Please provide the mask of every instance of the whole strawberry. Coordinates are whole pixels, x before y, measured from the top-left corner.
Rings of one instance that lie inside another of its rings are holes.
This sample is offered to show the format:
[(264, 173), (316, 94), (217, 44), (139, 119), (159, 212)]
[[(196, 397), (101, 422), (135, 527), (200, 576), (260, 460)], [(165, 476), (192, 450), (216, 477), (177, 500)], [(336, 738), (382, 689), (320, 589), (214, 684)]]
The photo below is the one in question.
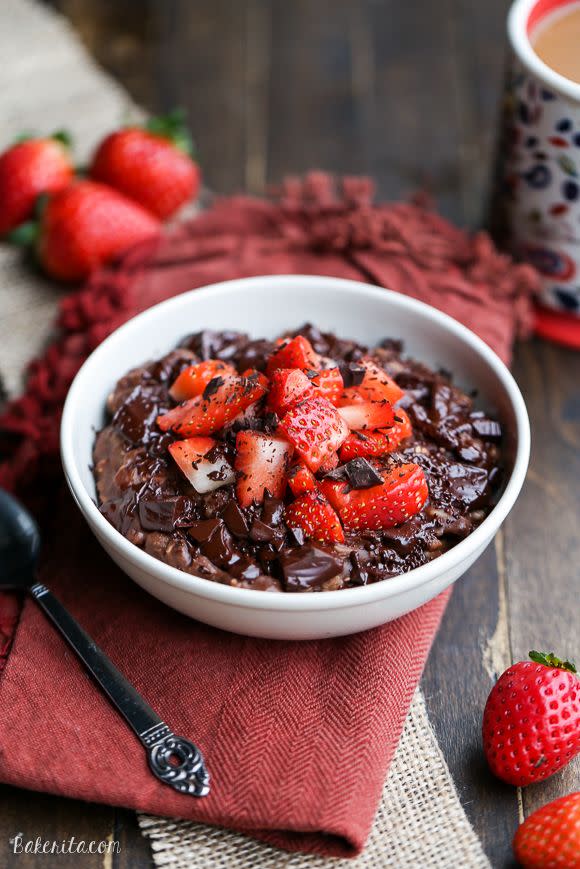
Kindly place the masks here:
[(39, 194), (55, 192), (67, 186), (74, 174), (68, 147), (70, 143), (65, 133), (56, 133), (52, 137), (23, 139), (0, 155), (0, 236), (3, 236), (31, 217)]
[(115, 258), (127, 248), (158, 235), (160, 230), (160, 223), (154, 216), (116, 191), (91, 181), (77, 181), (50, 198), (44, 210), (37, 228), (36, 249), (41, 264), (50, 275), (61, 280), (74, 281), (84, 279), (92, 269)]
[(192, 145), (180, 112), (175, 112), (164, 117), (152, 119), (145, 128), (131, 127), (112, 133), (100, 145), (94, 157), (90, 171), (92, 177), (113, 187), (137, 202), (161, 219), (169, 218), (184, 204), (197, 196), (200, 180), (199, 166), (191, 157)]
[(573, 663), (561, 660), (551, 653), (547, 654), (531, 651), (530, 660), (517, 663), (507, 669), (490, 692), (484, 712), (482, 733), (485, 754), (492, 772), (501, 779), (516, 786), (524, 786), (545, 779), (566, 765), (580, 750), (580, 681)]
[(524, 821), (518, 829), (513, 841), (513, 848), (516, 859), (525, 869), (580, 869), (580, 792), (576, 792), (559, 798), (537, 810)]

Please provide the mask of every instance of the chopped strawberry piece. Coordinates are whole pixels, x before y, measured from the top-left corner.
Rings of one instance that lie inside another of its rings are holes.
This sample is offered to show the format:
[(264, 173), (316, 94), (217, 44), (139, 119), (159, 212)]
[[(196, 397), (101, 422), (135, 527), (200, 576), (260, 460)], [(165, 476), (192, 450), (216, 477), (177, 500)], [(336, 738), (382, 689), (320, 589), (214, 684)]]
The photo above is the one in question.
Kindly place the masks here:
[(268, 398), (268, 408), (282, 417), (295, 402), (310, 395), (314, 392), (309, 379), (304, 372), (299, 369), (277, 369), (272, 373), (270, 390)]
[(387, 401), (394, 404), (403, 397), (404, 392), (393, 379), (388, 376), (386, 372), (371, 360), (365, 359), (360, 363), (365, 369), (365, 374), (361, 384), (345, 389), (339, 399), (339, 406), (366, 401)]
[(214, 458), (205, 458), (216, 445), (216, 440), (206, 437), (193, 437), (188, 439), (176, 441), (169, 446), (169, 451), (175, 462), (197, 492), (203, 494), (234, 482), (235, 475), (233, 470), (223, 455), (219, 455)]
[(327, 400), (317, 395), (299, 402), (290, 409), (283, 418), (278, 429), (293, 445), (311, 471), (316, 472), (329, 454), (337, 451), (348, 435), (349, 429), (335, 407)]
[(266, 387), (259, 379), (264, 377), (256, 373), (248, 377), (227, 376), (222, 379), (215, 389), (210, 392), (212, 380), (201, 395), (189, 400), (182, 405), (157, 418), (157, 424), (164, 431), (171, 429), (177, 434), (183, 437), (212, 434), (230, 423), (242, 412), (266, 393)]
[(203, 362), (189, 366), (181, 372), (172, 385), (169, 391), (172, 398), (176, 401), (180, 402), (202, 394), (209, 382), (216, 377), (236, 374), (235, 368), (230, 364), (220, 360), (210, 359)]
[(312, 385), (319, 389), (319, 394), (326, 398), (333, 404), (337, 404), (344, 390), (344, 382), (340, 370), (336, 367), (332, 367), (318, 372), (311, 380)]
[(413, 462), (380, 472), (384, 483), (369, 488), (349, 490), (348, 484), (342, 481), (322, 480), (318, 485), (338, 514), (345, 528), (357, 531), (370, 530), (379, 530), (399, 525), (420, 511), (426, 502), (428, 495), (427, 483), (422, 468)]
[(357, 457), (381, 456), (397, 449), (401, 442), (412, 435), (412, 429), (410, 419), (404, 410), (396, 408), (394, 412), (394, 422), (392, 426), (375, 431), (359, 432), (350, 434), (340, 449), (339, 455), (342, 462), (346, 462)]
[(291, 467), (288, 473), (288, 484), (293, 494), (297, 497), (308, 492), (317, 490), (317, 481), (314, 475), (305, 464), (299, 463)]
[(286, 476), (293, 449), (289, 443), (282, 438), (249, 430), (238, 432), (236, 439), (237, 454), (234, 465), (238, 475), (236, 490), (238, 501), (242, 507), (248, 507), (254, 502), (262, 503), (266, 489), (275, 497), (280, 498), (284, 495), (287, 480)]
[(303, 495), (286, 507), (284, 516), (286, 524), (291, 528), (300, 528), (307, 538), (325, 542), (331, 542), (344, 543), (344, 533), (337, 515), (327, 500), (318, 492), (310, 492)]
[(270, 377), (275, 369), (291, 369), (296, 368), (304, 370), (317, 370), (320, 366), (320, 357), (314, 350), (307, 339), (299, 335), (284, 344), (270, 356), (267, 366), (267, 373)]
[(350, 429), (354, 431), (365, 430), (369, 430), (386, 427), (392, 425), (394, 421), (394, 411), (392, 405), (386, 401), (365, 401), (347, 406), (339, 406), (338, 411)]
[(339, 462), (339, 457), (337, 452), (332, 452), (327, 455), (324, 459), (319, 468), (319, 472), (324, 474), (329, 472), (333, 470), (338, 466)]
[(243, 371), (241, 375), (242, 378), (254, 378), (261, 385), (267, 390), (270, 384), (268, 378), (261, 372), (254, 368), (248, 368)]

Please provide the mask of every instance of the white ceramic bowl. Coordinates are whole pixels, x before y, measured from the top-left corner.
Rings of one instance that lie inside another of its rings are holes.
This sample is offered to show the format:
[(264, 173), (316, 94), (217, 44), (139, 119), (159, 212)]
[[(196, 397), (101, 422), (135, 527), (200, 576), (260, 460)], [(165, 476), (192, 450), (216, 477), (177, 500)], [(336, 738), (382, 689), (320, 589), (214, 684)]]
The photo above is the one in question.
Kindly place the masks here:
[[(424, 304), (386, 290), (360, 283), (318, 276), (275, 276), (244, 279), (215, 285), (175, 297), (135, 317), (105, 340), (84, 363), (70, 389), (62, 417), (61, 452), (65, 474), (73, 495), (88, 524), (111, 558), (145, 590), (179, 611), (214, 626), (247, 635), (279, 639), (309, 639), (344, 635), (371, 628), (396, 618), (427, 602), (459, 578), (485, 549), (510, 511), (523, 484), (529, 457), (530, 437), (527, 413), (520, 391), (506, 367), (484, 342), (453, 319)], [(184, 573), (152, 557), (125, 539), (100, 513), (95, 504), (95, 487), (91, 469), (94, 434), (105, 422), (105, 400), (120, 376), (135, 366), (170, 351), (186, 334), (205, 329), (236, 328), (254, 335), (272, 337), (308, 322), (372, 345), (387, 336), (404, 339), (406, 351), (429, 365), (451, 370), (458, 385), (477, 390), (481, 407), (499, 416), (507, 436), (511, 470), (504, 493), (488, 517), (469, 537), (435, 560), (406, 574), (364, 587), (318, 593), (275, 594), (234, 588)]]

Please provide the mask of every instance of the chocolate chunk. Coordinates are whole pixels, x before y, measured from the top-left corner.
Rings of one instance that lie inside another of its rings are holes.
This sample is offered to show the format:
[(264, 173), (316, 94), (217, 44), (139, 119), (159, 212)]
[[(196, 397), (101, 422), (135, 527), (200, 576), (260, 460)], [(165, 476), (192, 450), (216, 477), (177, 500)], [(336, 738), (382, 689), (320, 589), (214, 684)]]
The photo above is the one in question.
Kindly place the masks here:
[(212, 519), (200, 520), (194, 523), (188, 528), (189, 533), (194, 539), (197, 542), (201, 544), (207, 542), (220, 526), (222, 524), (222, 520), (217, 518), (210, 518)]
[(348, 477), (346, 469), (346, 465), (339, 465), (338, 467), (330, 471), (324, 475), (324, 479), (329, 479), (335, 481), (341, 481), (348, 482)]
[(347, 463), (344, 467), (350, 486), (354, 489), (360, 489), (369, 488), (383, 483), (383, 479), (366, 458), (358, 457)]
[(274, 535), (274, 529), (270, 526), (258, 519), (254, 519), (250, 532), (250, 539), (258, 543), (271, 541)]
[(383, 483), (383, 479), (366, 458), (358, 457), (332, 470), (325, 475), (325, 479), (330, 479), (334, 481), (348, 482), (350, 488), (345, 493), (351, 489), (358, 489), (369, 488)]
[(236, 502), (232, 499), (228, 503), (221, 515), (229, 531), (235, 536), (240, 538), (244, 538), (248, 537), (249, 531), (249, 526), (245, 516), (242, 510)]
[(498, 422), (483, 418), (485, 419), (477, 419), (472, 422), (473, 429), (479, 437), (490, 440), (499, 440), (502, 436), (502, 431), (501, 426)]
[(230, 567), (229, 572), (237, 579), (248, 581), (251, 581), (257, 578), (260, 574), (260, 570), (257, 564), (246, 558), (242, 558), (236, 563)]
[(350, 580), (356, 585), (366, 585), (368, 581), (369, 577), (368, 571), (365, 569), (370, 559), (368, 553), (364, 550), (350, 552), (349, 556), (351, 567)]
[(283, 501), (273, 496), (266, 490), (263, 503), (262, 510), (261, 519), (266, 525), (275, 526), (279, 525), (282, 520), (284, 509), (284, 505)]
[(216, 376), (209, 381), (205, 387), (205, 388), (201, 397), (205, 400), (209, 399), (211, 396), (215, 394), (224, 383), (224, 378), (220, 376)]
[(345, 388), (348, 388), (359, 385), (363, 382), (366, 371), (365, 367), (353, 362), (341, 363), (339, 366)]
[[(235, 545), (231, 536), (222, 520), (215, 519), (196, 524), (206, 526), (209, 531), (209, 536), (203, 540), (199, 540), (200, 533), (198, 528), (196, 528), (197, 536), (192, 534), (200, 543), (203, 554), (215, 564), (223, 569), (228, 569), (240, 560), (240, 554)], [(204, 528), (201, 535), (207, 530)], [(213, 530), (209, 527), (213, 524)]]
[(289, 528), (289, 532), (293, 537), (295, 541), (298, 546), (303, 546), (305, 539), (303, 530), (299, 527), (293, 527)]
[(311, 545), (298, 549), (288, 550), (280, 555), (279, 562), (286, 591), (303, 591), (321, 586), (326, 581), (340, 573), (342, 569), (342, 562), (326, 551)]
[(470, 445), (461, 447), (458, 451), (459, 457), (465, 461), (470, 463), (474, 463), (478, 462), (481, 458), (481, 453), (474, 445)]
[(112, 422), (113, 427), (120, 431), (126, 439), (133, 443), (138, 443), (146, 438), (148, 429), (153, 426), (159, 411), (159, 404), (153, 392), (147, 390), (139, 384), (130, 394), (114, 415)]
[(139, 518), (142, 528), (147, 531), (153, 531), (172, 532), (176, 526), (181, 526), (191, 520), (192, 502), (184, 496), (167, 497), (163, 500), (141, 500), (138, 507), (139, 511)]
[(192, 351), (203, 360), (218, 358), (222, 360), (229, 360), (249, 342), (246, 334), (233, 331), (223, 331), (217, 332), (210, 330), (203, 330), (184, 339), (179, 345)]

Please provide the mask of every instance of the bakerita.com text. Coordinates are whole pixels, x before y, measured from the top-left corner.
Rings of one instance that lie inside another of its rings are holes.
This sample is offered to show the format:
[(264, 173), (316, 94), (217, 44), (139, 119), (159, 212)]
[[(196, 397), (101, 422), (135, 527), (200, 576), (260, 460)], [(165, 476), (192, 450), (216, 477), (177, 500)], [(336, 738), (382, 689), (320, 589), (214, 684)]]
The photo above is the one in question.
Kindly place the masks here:
[(69, 839), (54, 841), (44, 840), (40, 837), (26, 839), (23, 833), (18, 833), (9, 839), (14, 854), (49, 854), (53, 855), (64, 854), (119, 854), (121, 849), (118, 841), (110, 839), (99, 841), (78, 839), (72, 835)]

